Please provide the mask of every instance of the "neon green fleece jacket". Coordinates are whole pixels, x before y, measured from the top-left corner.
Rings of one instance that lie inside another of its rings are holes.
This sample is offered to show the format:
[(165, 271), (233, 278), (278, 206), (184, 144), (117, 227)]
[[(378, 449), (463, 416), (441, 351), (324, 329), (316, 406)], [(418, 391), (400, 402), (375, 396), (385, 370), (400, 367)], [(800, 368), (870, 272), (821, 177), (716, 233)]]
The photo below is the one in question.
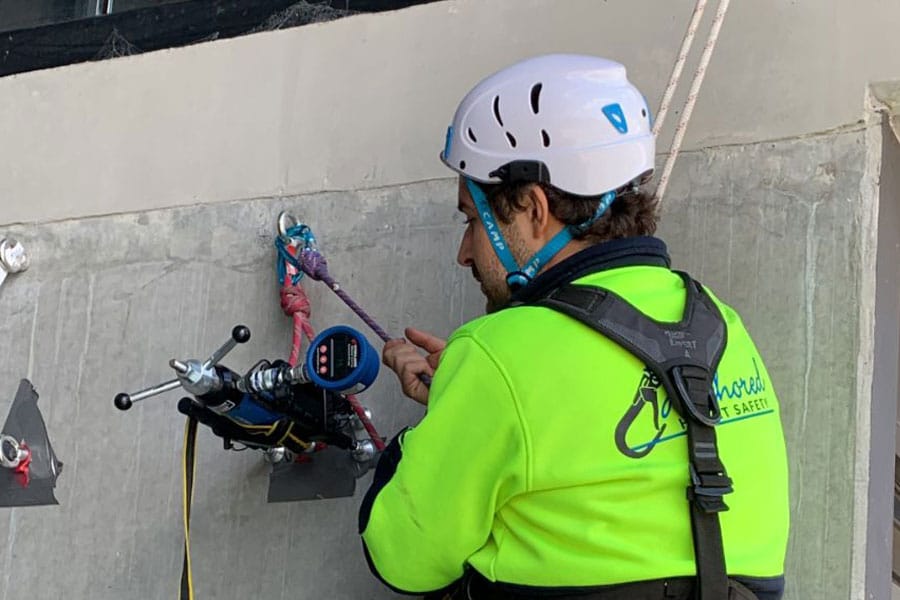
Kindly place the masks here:
[[(689, 482), (685, 427), (659, 386), (656, 407), (647, 404), (621, 436), (615, 430), (644, 388), (655, 386), (643, 364), (620, 346), (573, 319), (544, 307), (518, 306), (468, 322), (451, 336), (432, 381), (427, 414), (416, 427), (401, 433), (384, 454), (360, 513), (360, 529), (371, 568), (383, 581), (399, 591), (418, 592), (437, 590), (455, 581), (469, 565), (490, 580), (532, 586), (594, 586), (695, 574), (689, 507), (684, 493)], [(725, 500), (731, 509), (720, 516), (729, 575), (774, 578), (782, 574), (788, 531), (788, 470), (778, 402), (766, 368), (736, 312), (714, 298), (727, 324), (727, 344), (713, 384), (723, 415), (717, 431), (720, 456), (735, 486)], [(682, 279), (664, 266), (631, 266), (597, 272), (575, 282), (611, 290), (655, 320), (670, 322), (681, 320), (686, 295)]]

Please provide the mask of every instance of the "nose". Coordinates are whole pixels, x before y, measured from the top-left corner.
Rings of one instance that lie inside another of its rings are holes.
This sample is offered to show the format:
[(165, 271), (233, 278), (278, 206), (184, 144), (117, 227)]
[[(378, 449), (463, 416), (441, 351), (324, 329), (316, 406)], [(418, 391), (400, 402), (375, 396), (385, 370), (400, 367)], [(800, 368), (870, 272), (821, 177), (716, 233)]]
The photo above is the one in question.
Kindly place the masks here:
[(457, 261), (460, 266), (467, 267), (472, 267), (474, 263), (471, 250), (471, 227), (467, 227), (460, 242), (457, 257)]

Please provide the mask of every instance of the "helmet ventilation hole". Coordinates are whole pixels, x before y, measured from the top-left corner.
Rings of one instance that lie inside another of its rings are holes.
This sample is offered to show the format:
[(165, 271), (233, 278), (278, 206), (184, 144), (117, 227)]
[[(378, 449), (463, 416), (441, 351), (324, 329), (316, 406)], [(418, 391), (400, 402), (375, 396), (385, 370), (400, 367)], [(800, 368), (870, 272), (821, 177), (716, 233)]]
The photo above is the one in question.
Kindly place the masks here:
[(461, 160), (459, 164), (460, 169), (465, 170), (466, 166), (466, 162), (463, 160)]
[(477, 143), (477, 139), (474, 133), (471, 128), (468, 128), (467, 133), (467, 134), (469, 138), (473, 143)]
[(499, 96), (495, 96), (493, 103), (493, 112), (496, 119), (500, 126), (503, 127), (503, 123), (502, 119), (500, 115), (499, 107), (499, 103), (500, 99)]
[(550, 146), (550, 139), (549, 134), (545, 131), (547, 130), (542, 130), (541, 132), (543, 141), (543, 145), (545, 148)]
[(642, 109), (642, 115), (643, 117), (647, 117), (647, 113), (646, 109)]
[(506, 131), (506, 135), (511, 147), (515, 148), (517, 144), (517, 142), (515, 138), (511, 133), (507, 132)]
[(534, 114), (537, 115), (539, 112), (539, 103), (540, 95), (542, 87), (542, 83), (537, 83), (532, 87), (531, 92), (531, 106)]

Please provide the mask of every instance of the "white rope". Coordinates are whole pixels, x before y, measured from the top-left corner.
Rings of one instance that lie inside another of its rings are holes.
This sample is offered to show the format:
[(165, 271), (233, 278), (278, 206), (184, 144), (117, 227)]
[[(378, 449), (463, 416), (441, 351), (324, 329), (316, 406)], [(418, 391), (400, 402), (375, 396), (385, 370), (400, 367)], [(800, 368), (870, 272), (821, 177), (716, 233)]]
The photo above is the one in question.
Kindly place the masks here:
[(671, 75), (657, 114), (653, 129), (654, 136), (658, 136), (668, 111), (672, 98), (680, 80), (681, 74), (706, 6), (708, 0), (697, 0), (696, 4), (677, 59), (673, 67)]
[(696, 72), (680, 119), (675, 131), (674, 139), (655, 193), (655, 202), (660, 203), (664, 195), (688, 125), (697, 98), (726, 14), (731, 0), (720, 0), (718, 8), (712, 24), (711, 29)]

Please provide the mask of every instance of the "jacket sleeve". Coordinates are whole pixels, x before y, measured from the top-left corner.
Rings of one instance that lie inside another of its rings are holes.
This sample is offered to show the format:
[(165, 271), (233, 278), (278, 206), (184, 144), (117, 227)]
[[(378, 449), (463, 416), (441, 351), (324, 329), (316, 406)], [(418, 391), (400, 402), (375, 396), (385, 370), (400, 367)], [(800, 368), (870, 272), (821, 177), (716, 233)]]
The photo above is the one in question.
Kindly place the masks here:
[(467, 334), (450, 340), (433, 379), (427, 414), (418, 425), (399, 434), (382, 455), (371, 486), (360, 509), (360, 530), (371, 570), (396, 592), (421, 593), (441, 589), (459, 578), (469, 557), (489, 542), (495, 511), (514, 495), (526, 490), (529, 482), (527, 448), (513, 391), (505, 372), (475, 338)]

